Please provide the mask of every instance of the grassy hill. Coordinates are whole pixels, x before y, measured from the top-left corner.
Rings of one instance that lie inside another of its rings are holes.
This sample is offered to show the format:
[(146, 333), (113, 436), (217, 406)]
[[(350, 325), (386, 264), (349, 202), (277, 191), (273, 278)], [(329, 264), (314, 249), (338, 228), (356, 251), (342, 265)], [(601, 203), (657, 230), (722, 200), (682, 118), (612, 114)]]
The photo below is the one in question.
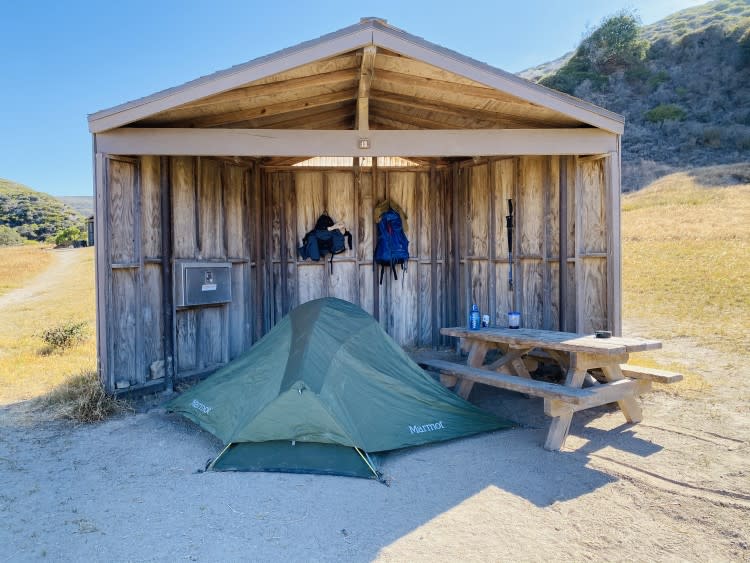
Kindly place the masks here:
[(21, 235), (25, 240), (43, 241), (65, 228), (73, 226), (83, 227), (85, 218), (82, 214), (55, 198), (42, 192), (38, 192), (26, 186), (4, 179), (0, 179), (0, 228), (11, 229)]
[(69, 207), (75, 210), (85, 217), (91, 217), (94, 213), (94, 200), (93, 196), (59, 196), (56, 198)]
[(620, 16), (633, 16), (626, 13), (616, 14), (586, 37), (576, 51), (552, 62), (524, 71), (521, 76), (537, 79), (543, 84), (587, 100), (625, 116), (626, 126), (623, 138), (623, 186), (626, 191), (640, 188), (657, 178), (685, 167), (747, 162), (750, 149), (750, 0), (718, 0), (679, 12), (648, 26), (637, 26), (626, 51), (620, 51), (621, 57), (609, 57), (613, 41), (606, 34), (613, 31), (624, 35), (626, 29)]

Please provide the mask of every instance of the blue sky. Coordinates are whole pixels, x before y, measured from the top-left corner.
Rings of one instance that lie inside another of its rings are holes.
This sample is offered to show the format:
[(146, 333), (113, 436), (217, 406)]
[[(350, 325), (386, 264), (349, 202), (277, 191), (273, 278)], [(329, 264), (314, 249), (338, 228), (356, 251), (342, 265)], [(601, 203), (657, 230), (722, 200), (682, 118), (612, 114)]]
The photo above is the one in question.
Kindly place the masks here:
[(54, 195), (92, 195), (91, 138), (87, 128), (87, 115), (319, 36), (358, 22), (361, 16), (377, 16), (406, 31), (512, 73), (554, 59), (575, 48), (587, 28), (594, 27), (604, 18), (623, 8), (635, 9), (645, 25), (686, 7), (702, 4), (702, 0), (631, 0), (626, 2), (593, 0), (452, 1), (436, 0), (425, 2), (390, 0), (368, 3), (322, 1), (298, 2), (130, 0), (125, 2), (1, 0), (0, 11), (0, 176)]

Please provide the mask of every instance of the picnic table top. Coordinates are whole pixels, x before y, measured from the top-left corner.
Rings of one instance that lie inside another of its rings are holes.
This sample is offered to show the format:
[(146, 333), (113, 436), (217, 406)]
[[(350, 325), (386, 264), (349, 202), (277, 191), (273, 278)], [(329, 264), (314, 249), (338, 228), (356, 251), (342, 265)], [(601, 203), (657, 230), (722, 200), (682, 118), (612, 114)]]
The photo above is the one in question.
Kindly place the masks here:
[(471, 330), (465, 327), (449, 327), (440, 329), (440, 334), (473, 340), (522, 347), (536, 347), (569, 352), (583, 352), (604, 355), (628, 354), (634, 352), (660, 349), (663, 345), (660, 341), (635, 337), (622, 337), (598, 338), (594, 335), (584, 335), (575, 333), (524, 328), (516, 329), (498, 327), (484, 328), (477, 330)]

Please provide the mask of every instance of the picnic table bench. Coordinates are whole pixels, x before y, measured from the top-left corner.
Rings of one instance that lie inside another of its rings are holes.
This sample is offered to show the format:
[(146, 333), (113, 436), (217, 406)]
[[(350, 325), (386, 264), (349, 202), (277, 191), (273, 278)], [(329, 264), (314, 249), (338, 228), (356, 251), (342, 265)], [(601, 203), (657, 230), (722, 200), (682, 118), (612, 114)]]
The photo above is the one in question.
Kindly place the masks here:
[[(441, 329), (442, 334), (462, 339), (469, 349), (466, 365), (443, 360), (425, 358), (420, 360), (421, 366), (440, 372), (443, 385), (454, 386), (458, 394), (467, 399), (474, 384), (480, 383), (544, 398), (545, 414), (553, 418), (544, 446), (548, 450), (562, 449), (574, 412), (616, 402), (628, 422), (634, 423), (642, 420), (642, 411), (636, 397), (649, 389), (652, 381), (672, 383), (683, 378), (680, 374), (631, 366), (627, 362), (631, 353), (662, 348), (659, 341), (628, 337), (597, 338), (591, 335), (533, 329), (486, 328), (477, 331), (459, 327)], [(529, 372), (527, 356), (533, 352), (538, 352), (558, 363), (567, 375), (563, 384), (534, 380)], [(500, 349), (502, 357), (484, 366), (488, 352), (493, 349)], [(590, 374), (591, 369), (602, 375), (604, 382), (600, 383)], [(583, 384), (588, 379), (592, 386), (584, 388)]]

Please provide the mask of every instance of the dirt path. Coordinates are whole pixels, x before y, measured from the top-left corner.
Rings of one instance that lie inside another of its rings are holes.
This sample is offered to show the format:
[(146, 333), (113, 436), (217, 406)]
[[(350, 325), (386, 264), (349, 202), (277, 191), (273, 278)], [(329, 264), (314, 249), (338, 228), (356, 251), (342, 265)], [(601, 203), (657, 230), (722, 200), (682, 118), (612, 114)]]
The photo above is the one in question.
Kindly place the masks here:
[(57, 284), (64, 280), (70, 271), (78, 266), (85, 257), (85, 251), (77, 249), (58, 249), (47, 251), (53, 253), (53, 262), (48, 268), (25, 285), (0, 296), (0, 310), (22, 303), (36, 300), (52, 292)]

